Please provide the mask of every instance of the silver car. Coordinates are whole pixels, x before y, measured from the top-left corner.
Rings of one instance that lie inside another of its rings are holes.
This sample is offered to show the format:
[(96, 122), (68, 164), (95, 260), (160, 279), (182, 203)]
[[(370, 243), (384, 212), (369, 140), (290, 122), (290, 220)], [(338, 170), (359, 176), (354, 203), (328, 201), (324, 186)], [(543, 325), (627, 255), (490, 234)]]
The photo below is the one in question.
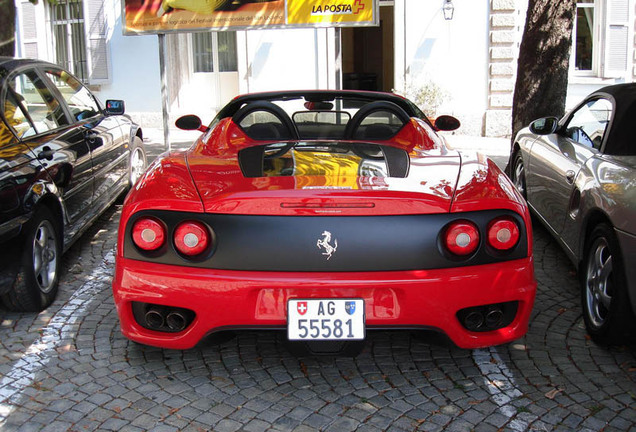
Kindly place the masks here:
[(634, 334), (636, 301), (636, 217), (636, 84), (621, 84), (603, 88), (593, 93), (563, 118), (549, 117), (537, 119), (516, 135), (510, 159), (511, 177), (516, 187), (527, 200), (532, 211), (558, 241), (577, 268), (580, 279), (583, 314), (587, 330), (595, 341), (605, 343), (621, 343)]

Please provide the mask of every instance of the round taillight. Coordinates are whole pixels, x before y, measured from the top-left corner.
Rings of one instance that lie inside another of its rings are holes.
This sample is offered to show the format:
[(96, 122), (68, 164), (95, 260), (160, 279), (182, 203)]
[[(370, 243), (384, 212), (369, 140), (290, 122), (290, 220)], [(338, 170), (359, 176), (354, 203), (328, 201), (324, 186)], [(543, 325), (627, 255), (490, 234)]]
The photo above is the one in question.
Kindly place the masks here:
[(177, 250), (181, 253), (188, 256), (195, 256), (200, 254), (206, 250), (210, 242), (210, 235), (208, 230), (204, 224), (194, 221), (189, 221), (180, 224), (176, 229), (174, 233), (174, 242)]
[(134, 222), (132, 230), (132, 236), (134, 244), (138, 247), (147, 251), (153, 251), (159, 249), (164, 244), (165, 236), (165, 229), (162, 223), (152, 218), (141, 218)]
[(444, 237), (444, 242), (447, 249), (453, 254), (461, 256), (465, 256), (474, 252), (477, 248), (479, 244), (479, 232), (477, 228), (473, 223), (466, 221), (459, 221), (451, 224), (446, 230)]
[(488, 244), (498, 250), (508, 250), (514, 247), (518, 242), (520, 235), (519, 229), (517, 225), (513, 220), (506, 218), (494, 219), (489, 225), (488, 230)]

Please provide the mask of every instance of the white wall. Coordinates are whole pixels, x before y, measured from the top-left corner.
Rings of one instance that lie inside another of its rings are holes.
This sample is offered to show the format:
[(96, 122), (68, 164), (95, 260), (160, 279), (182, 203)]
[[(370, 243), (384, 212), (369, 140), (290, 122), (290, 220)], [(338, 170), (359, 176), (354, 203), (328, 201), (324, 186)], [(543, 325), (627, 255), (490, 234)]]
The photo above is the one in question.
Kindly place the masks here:
[(438, 84), (448, 95), (440, 111), (458, 116), (464, 122), (480, 122), (487, 107), (489, 1), (452, 0), (455, 8), (453, 20), (445, 20), (442, 11), (443, 1), (395, 0), (395, 42), (396, 60), (395, 77), (396, 89), (403, 91), (406, 86), (418, 87), (429, 81)]
[(132, 36), (124, 36), (122, 30), (122, 14), (120, 0), (112, 0), (112, 12), (115, 25), (109, 29), (110, 54), (111, 64), (110, 71), (112, 75), (110, 84), (103, 85), (96, 93), (101, 100), (112, 99), (124, 99), (126, 104), (126, 111), (143, 124), (148, 116), (158, 116), (161, 112), (161, 88), (159, 62), (159, 51), (158, 36), (154, 35)]
[(118, 21), (111, 41), (112, 79), (111, 84), (103, 85), (99, 95), (104, 98), (122, 98), (126, 100), (126, 109), (133, 111), (161, 111), (161, 97), (158, 41), (156, 35), (136, 36), (122, 36), (121, 31), (121, 22)]
[(335, 88), (335, 79), (333, 71), (333, 30), (321, 29), (288, 29), (286, 30), (254, 30), (242, 32), (238, 38), (239, 64), (239, 88), (241, 93), (280, 90)]

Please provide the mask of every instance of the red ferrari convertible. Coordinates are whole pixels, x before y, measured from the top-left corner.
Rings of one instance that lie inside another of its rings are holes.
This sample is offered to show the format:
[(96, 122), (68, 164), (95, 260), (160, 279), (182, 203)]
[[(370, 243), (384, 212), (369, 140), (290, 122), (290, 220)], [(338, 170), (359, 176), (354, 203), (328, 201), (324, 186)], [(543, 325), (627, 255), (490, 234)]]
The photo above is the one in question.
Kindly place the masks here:
[(203, 132), (189, 150), (166, 153), (152, 164), (126, 199), (121, 217), (113, 292), (124, 335), (138, 343), (186, 350), (214, 332), (245, 329), (284, 329), (290, 341), (325, 343), (360, 341), (373, 329), (434, 330), (444, 333), (459, 347), (474, 348), (505, 343), (525, 335), (535, 296), (530, 218), (524, 199), (492, 161), (480, 155), (460, 153), (448, 147), (436, 131), (459, 128), (456, 118), (441, 115), (433, 124), (413, 103), (397, 95), (354, 91), (288, 91), (239, 96), (223, 108), (207, 128), (193, 115), (181, 117), (176, 126)]

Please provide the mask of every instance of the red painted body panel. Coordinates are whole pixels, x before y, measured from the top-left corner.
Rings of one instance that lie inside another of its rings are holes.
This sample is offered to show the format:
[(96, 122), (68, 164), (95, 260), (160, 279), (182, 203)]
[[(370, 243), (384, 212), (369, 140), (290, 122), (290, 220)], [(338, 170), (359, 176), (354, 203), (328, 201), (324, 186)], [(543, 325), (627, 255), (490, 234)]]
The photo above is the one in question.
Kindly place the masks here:
[[(340, 173), (336, 178), (323, 175), (305, 175), (244, 177), (236, 154), (242, 149), (268, 143), (251, 139), (228, 117), (221, 120), (198, 139), (189, 150), (170, 154), (155, 162), (127, 197), (121, 216), (113, 291), (124, 335), (143, 344), (180, 349), (192, 347), (207, 334), (223, 328), (285, 328), (288, 298), (364, 298), (366, 306), (366, 322), (369, 328), (433, 328), (444, 332), (460, 347), (473, 348), (499, 344), (519, 338), (526, 332), (536, 288), (533, 272), (531, 222), (526, 204), (508, 179), (493, 162), (484, 157), (451, 150), (425, 121), (412, 118), (390, 140), (377, 143), (407, 150), (411, 160), (406, 177), (367, 177)], [(526, 224), (527, 257), (497, 263), (441, 269), (411, 271), (326, 273), (233, 271), (178, 266), (124, 258), (127, 221), (141, 210), (169, 210), (176, 212), (276, 216), (364, 216), (441, 214), (470, 212), (504, 209), (518, 213)], [(191, 309), (197, 314), (194, 322), (183, 332), (167, 333), (145, 329), (134, 320), (131, 305), (133, 301)], [(456, 316), (459, 309), (518, 300), (520, 308), (511, 324), (498, 330), (472, 333), (462, 326)]]
[[(412, 119), (388, 145), (408, 149), (413, 153), (410, 172), (408, 178), (368, 178), (355, 176), (338, 179), (339, 183), (349, 185), (350, 189), (330, 189), (331, 178), (323, 176), (298, 176), (245, 178), (240, 169), (236, 155), (239, 150), (254, 144), (241, 130), (227, 118), (207, 136), (203, 137), (187, 154), (187, 160), (194, 180), (200, 192), (206, 212), (221, 213), (275, 215), (320, 214), (321, 210), (315, 210), (281, 207), (283, 203), (321, 204), (326, 207), (332, 204), (345, 204), (352, 201), (368, 200), (374, 203), (373, 215), (445, 213), (449, 211), (454, 189), (452, 185), (459, 173), (460, 159), (458, 152), (445, 151), (440, 141), (434, 141), (424, 132), (423, 127), (429, 127), (424, 123)], [(370, 214), (368, 209), (350, 208), (337, 213), (353, 215)], [(423, 142), (415, 152), (413, 142)], [(205, 145), (213, 142), (227, 145)]]
[[(188, 152), (187, 156), (193, 179), (200, 192), (206, 213), (219, 213), (275, 215), (319, 214), (321, 210), (312, 210), (284, 207), (284, 203), (322, 204), (326, 206), (337, 203), (344, 204), (364, 200), (374, 203), (373, 215), (418, 214), (445, 213), (449, 211), (454, 189), (447, 182), (448, 175), (458, 176), (460, 159), (458, 155), (442, 156), (438, 154), (423, 156), (412, 161), (410, 175), (406, 178), (371, 178), (354, 176), (337, 178), (341, 187), (330, 188), (331, 178), (324, 176), (297, 176), (244, 178), (235, 158), (222, 165), (218, 165), (218, 160)], [(349, 215), (369, 214), (369, 209), (349, 208), (338, 213)]]
[[(287, 298), (361, 298), (365, 299), (366, 321), (368, 328), (430, 328), (442, 330), (461, 348), (474, 348), (505, 343), (518, 338), (525, 334), (535, 295), (536, 283), (533, 277), (533, 262), (531, 258), (489, 265), (436, 270), (392, 272), (346, 273), (330, 274), (320, 273), (240, 272), (189, 268), (183, 272), (179, 267), (135, 261), (118, 257), (114, 283), (116, 304), (125, 336), (140, 343), (178, 349), (190, 348), (215, 329), (240, 328), (285, 328)], [(195, 321), (187, 330), (176, 334), (168, 334), (146, 329), (138, 325), (132, 316), (131, 301), (139, 301), (193, 309), (196, 313)], [(495, 331), (479, 333), (469, 332), (461, 326), (455, 315), (458, 310), (465, 307), (514, 300), (520, 301), (519, 311), (511, 325)]]
[(149, 209), (175, 209), (188, 212), (203, 213), (203, 207), (198, 193), (186, 165), (185, 152), (175, 152), (160, 158), (154, 161), (126, 197), (122, 211), (120, 222), (120, 228), (118, 232), (118, 255), (123, 255), (124, 233), (125, 222), (136, 212)]
[[(198, 212), (244, 214), (279, 215), (320, 214), (320, 211), (309, 211), (305, 208), (281, 207), (281, 203), (346, 203), (353, 200), (367, 199), (375, 203), (372, 215), (422, 214), (471, 211), (504, 208), (524, 214), (526, 205), (507, 178), (493, 162), (482, 156), (470, 156), (433, 145), (431, 150), (412, 149), (409, 175), (405, 178), (377, 178), (357, 177), (340, 179), (341, 183), (352, 185), (349, 190), (328, 188), (330, 179), (323, 176), (299, 176), (246, 178), (242, 175), (236, 156), (236, 151), (254, 144), (241, 130), (227, 119), (202, 137), (186, 152), (173, 154), (154, 163), (127, 199), (126, 206), (130, 214), (146, 208), (168, 209)], [(418, 131), (419, 124), (415, 120), (401, 131), (398, 137), (416, 135), (409, 126)], [(369, 214), (369, 210), (352, 208), (338, 212), (352, 215)], [(217, 142), (215, 153), (205, 142)]]
[(199, 212), (203, 211), (201, 200), (187, 166), (185, 152), (175, 152), (158, 159), (152, 163), (136, 185), (127, 196), (124, 205), (125, 213), (122, 218), (141, 210), (150, 208), (157, 209), (176, 209), (184, 211)]

